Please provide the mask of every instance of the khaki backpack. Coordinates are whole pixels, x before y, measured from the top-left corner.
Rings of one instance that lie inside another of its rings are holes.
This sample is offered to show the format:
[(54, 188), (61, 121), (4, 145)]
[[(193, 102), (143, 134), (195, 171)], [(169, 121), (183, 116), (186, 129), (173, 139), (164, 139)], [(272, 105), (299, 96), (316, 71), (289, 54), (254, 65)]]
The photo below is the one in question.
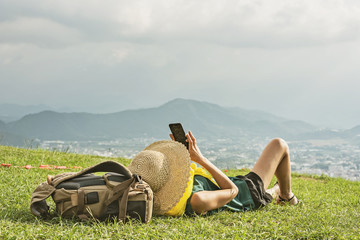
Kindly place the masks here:
[[(47, 216), (49, 213), (49, 207), (45, 200), (51, 195), (56, 204), (56, 208), (59, 214), (64, 217), (72, 217), (77, 216), (81, 219), (89, 219), (93, 218), (101, 220), (112, 218), (117, 218), (124, 223), (129, 218), (135, 218), (147, 223), (151, 220), (153, 207), (153, 193), (149, 185), (141, 179), (141, 177), (131, 173), (125, 166), (113, 161), (106, 161), (83, 170), (77, 173), (73, 172), (60, 174), (53, 177), (48, 176), (47, 182), (41, 183), (35, 190), (32, 195), (30, 210), (35, 216)], [(109, 172), (101, 176), (93, 175), (97, 172)]]

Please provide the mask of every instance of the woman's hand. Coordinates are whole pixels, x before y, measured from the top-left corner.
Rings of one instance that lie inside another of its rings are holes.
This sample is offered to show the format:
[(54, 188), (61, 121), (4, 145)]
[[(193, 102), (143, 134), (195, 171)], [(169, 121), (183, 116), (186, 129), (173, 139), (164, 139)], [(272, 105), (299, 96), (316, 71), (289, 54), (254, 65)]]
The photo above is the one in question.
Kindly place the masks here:
[[(197, 147), (196, 139), (190, 130), (185, 136), (186, 136), (187, 140), (186, 140), (189, 144), (189, 149), (188, 149), (190, 156), (191, 160), (202, 165), (203, 162), (207, 160), (202, 154), (198, 146)], [(173, 134), (169, 134), (172, 140), (175, 141)]]
[(197, 147), (196, 139), (190, 130), (186, 135), (185, 135), (189, 144), (189, 152), (191, 160), (202, 165), (204, 161), (208, 161), (207, 160), (202, 154), (198, 146)]

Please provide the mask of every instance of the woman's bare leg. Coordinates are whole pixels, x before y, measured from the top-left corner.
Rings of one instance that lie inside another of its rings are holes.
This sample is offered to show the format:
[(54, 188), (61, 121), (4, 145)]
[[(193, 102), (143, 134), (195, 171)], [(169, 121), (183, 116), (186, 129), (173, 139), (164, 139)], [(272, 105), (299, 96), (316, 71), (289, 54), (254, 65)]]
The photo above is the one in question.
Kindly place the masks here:
[(272, 140), (266, 147), (259, 158), (252, 170), (254, 172), (263, 180), (265, 189), (267, 189), (274, 175), (275, 175), (278, 181), (280, 190), (280, 196), (285, 199), (290, 199), (293, 195), (291, 191), (291, 170), (289, 153), (289, 149), (287, 143), (283, 140), (278, 138)]

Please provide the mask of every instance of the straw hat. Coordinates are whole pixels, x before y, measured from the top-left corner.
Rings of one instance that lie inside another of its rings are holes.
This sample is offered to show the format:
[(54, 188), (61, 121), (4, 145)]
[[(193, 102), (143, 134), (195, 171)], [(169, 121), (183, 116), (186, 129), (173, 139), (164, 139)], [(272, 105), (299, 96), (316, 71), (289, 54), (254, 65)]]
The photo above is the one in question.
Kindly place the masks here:
[(185, 146), (181, 143), (169, 140), (170, 141), (162, 141), (154, 142), (134, 157), (129, 166), (130, 171), (141, 176), (143, 180), (149, 184), (154, 193), (154, 213), (160, 215), (164, 214), (173, 208), (179, 201), (183, 195), (187, 187), (190, 175), (190, 156)]

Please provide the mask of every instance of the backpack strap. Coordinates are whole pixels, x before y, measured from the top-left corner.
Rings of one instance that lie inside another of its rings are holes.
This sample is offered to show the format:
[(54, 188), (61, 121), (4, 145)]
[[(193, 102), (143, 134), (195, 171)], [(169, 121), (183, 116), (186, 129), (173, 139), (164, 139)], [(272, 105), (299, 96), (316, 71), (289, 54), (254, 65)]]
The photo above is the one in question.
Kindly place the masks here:
[(130, 179), (131, 177), (132, 179), (132, 173), (123, 165), (117, 162), (113, 161), (105, 161), (93, 166), (86, 168), (81, 171), (77, 173), (72, 174), (59, 178), (54, 178), (51, 184), (56, 188), (57, 185), (64, 181), (72, 179), (79, 176), (91, 173), (100, 172), (112, 172), (116, 173), (123, 174)]
[(131, 187), (134, 187), (134, 183), (139, 182), (141, 183), (142, 181), (141, 177), (135, 174), (129, 179), (117, 185), (113, 188), (113, 196), (105, 201), (105, 205), (107, 206), (113, 202), (117, 200), (118, 200), (119, 208), (119, 214), (118, 216), (119, 220), (125, 223), (126, 219), (127, 207), (128, 201), (128, 197)]
[(119, 218), (124, 224), (126, 220), (127, 205), (128, 201), (128, 196), (131, 186), (135, 181), (135, 178), (133, 178), (133, 180), (128, 188), (125, 189), (122, 197), (121, 200), (118, 201), (119, 205)]
[(43, 182), (35, 189), (32, 195), (30, 209), (32, 213), (36, 216), (41, 217), (39, 216), (44, 217), (48, 215), (49, 207), (46, 202), (46, 199), (57, 189), (46, 182)]

